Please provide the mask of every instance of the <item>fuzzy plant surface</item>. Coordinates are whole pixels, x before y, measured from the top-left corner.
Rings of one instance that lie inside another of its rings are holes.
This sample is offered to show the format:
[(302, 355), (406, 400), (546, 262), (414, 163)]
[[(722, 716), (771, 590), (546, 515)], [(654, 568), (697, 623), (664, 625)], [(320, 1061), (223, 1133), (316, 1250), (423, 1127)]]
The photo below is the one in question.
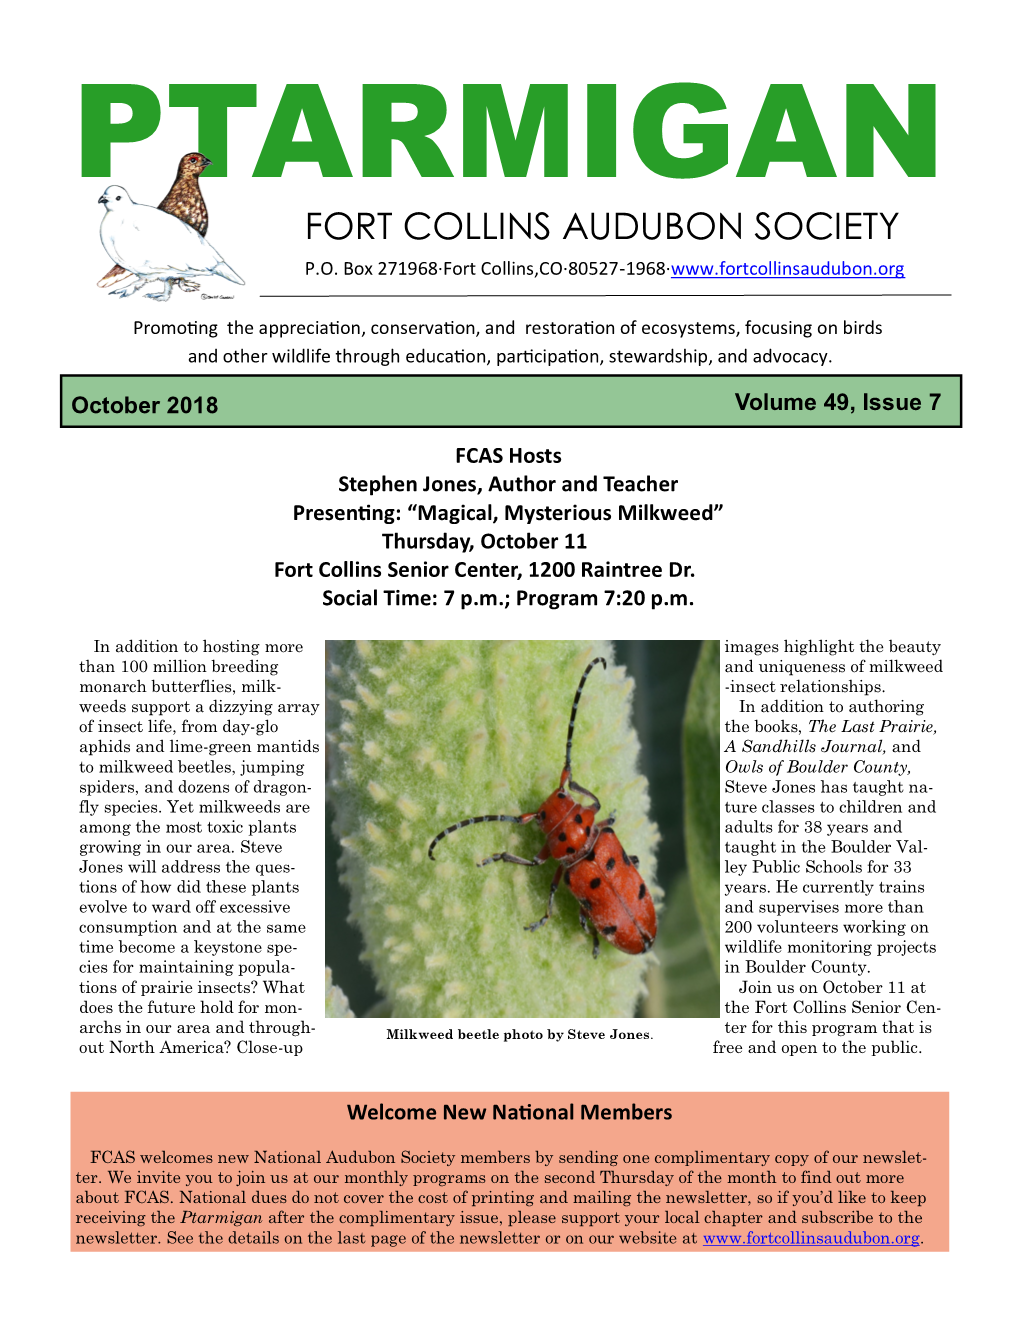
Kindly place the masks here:
[(331, 970), (328, 966), (325, 970), (325, 1017), (330, 1018), (350, 1018), (354, 1016), (346, 996), (341, 988), (333, 984)]
[(639, 856), (641, 873), (654, 896), (656, 829), (648, 814), (647, 782), (637, 769), (638, 743), (630, 718), (632, 681), (614, 664), (612, 646), (604, 642), (385, 642), (331, 642), (327, 649), (328, 784), (341, 846), (340, 879), (351, 891), (351, 917), (362, 933), (367, 957), (389, 1012), (396, 1017), (631, 1017), (642, 994), (645, 966), (654, 955), (628, 956), (602, 940), (598, 959), (591, 957), (591, 940), (580, 928), (578, 903), (562, 883), (549, 922), (533, 933), (523, 928), (544, 914), (556, 863), (530, 868), (498, 862), (479, 868), (481, 859), (504, 850), (529, 859), (537, 855), (546, 837), (535, 824), (492, 823), (469, 826), (442, 839), (430, 861), (428, 843), (449, 824), (482, 814), (520, 815), (537, 808), (559, 783), (574, 692), (587, 663), (601, 655), (609, 666), (591, 671), (578, 709), (572, 756), (574, 778), (602, 799), (602, 819), (613, 813), (624, 850)]
[(686, 844), (692, 891), (717, 976), (720, 960), (720, 646), (718, 641), (704, 641), (691, 683), (683, 725), (682, 744), (686, 785), (685, 804)]

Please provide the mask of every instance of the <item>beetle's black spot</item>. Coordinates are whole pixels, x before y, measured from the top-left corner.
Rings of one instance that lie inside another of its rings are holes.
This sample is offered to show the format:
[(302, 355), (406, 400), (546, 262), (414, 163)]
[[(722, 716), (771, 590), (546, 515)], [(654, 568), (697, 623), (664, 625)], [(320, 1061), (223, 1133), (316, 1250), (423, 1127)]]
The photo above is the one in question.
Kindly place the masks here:
[(610, 856), (606, 863), (606, 869), (611, 871), (611, 870), (615, 869), (616, 859)]
[(590, 889), (596, 889), (600, 886), (601, 882), (601, 878), (597, 877), (590, 882)]
[(582, 816), (580, 814), (576, 814), (574, 818), (574, 822), (580, 826), (583, 822)]
[(546, 813), (544, 810), (539, 813), (541, 819), (545, 819), (546, 817)]
[(566, 834), (562, 831), (558, 836), (558, 840), (561, 842), (566, 842)]
[(585, 837), (589, 837), (591, 832), (591, 831), (590, 827), (585, 827)]
[(604, 826), (602, 832), (605, 834), (615, 834), (615, 831), (609, 826)]
[(559, 799), (566, 799), (567, 795), (567, 794), (561, 791), (557, 795)]
[(638, 901), (643, 900), (646, 895), (646, 887), (644, 883), (642, 883), (639, 888), (638, 895)]
[(565, 851), (569, 854), (574, 854), (577, 850), (573, 847), (569, 845)]
[(613, 925), (610, 925), (602, 928), (602, 933), (607, 937), (617, 932), (617, 926)]

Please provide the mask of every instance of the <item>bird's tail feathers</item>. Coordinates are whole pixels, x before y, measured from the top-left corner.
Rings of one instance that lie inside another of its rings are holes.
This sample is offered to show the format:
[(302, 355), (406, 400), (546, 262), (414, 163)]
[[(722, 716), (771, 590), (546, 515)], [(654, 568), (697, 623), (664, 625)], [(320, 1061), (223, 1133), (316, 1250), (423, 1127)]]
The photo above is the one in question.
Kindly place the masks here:
[(243, 286), (246, 282), (224, 261), (220, 260), (212, 269), (211, 273), (217, 275), (221, 276), (229, 281)]
[(97, 287), (102, 288), (111, 288), (127, 280), (134, 278), (134, 276), (123, 268), (118, 265), (112, 268), (101, 280), (97, 282)]

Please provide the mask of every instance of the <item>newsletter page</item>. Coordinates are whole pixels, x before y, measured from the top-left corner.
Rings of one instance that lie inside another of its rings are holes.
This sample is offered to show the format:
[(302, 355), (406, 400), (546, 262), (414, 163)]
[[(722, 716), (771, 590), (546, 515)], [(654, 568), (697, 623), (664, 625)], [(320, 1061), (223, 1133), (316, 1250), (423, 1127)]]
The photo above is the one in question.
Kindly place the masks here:
[(992, 1229), (1008, 1221), (1010, 854), (1012, 412), (1007, 393), (1014, 305), (1009, 288), (1004, 19), (980, 4), (964, 15), (899, 6), (754, 8), (409, 5), (375, 9), (54, 10), (20, 17), (8, 123), (33, 123), (9, 175), (13, 296), (8, 306), (8, 787), (9, 1253), (15, 1314), (101, 1316), (125, 1298), (154, 1316), (279, 1313), (285, 1306), (462, 1315), (583, 1306), (722, 1307), (727, 1314), (999, 1314), (1010, 1293)]

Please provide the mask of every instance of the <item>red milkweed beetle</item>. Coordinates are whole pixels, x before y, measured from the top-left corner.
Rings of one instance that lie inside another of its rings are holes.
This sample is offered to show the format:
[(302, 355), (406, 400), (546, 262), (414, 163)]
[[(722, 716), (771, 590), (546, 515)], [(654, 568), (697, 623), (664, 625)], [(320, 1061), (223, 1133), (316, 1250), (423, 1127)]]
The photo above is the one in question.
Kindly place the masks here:
[[(602, 805), (595, 795), (572, 779), (571, 748), (577, 710), (588, 675), (598, 663), (607, 668), (605, 658), (598, 657), (589, 663), (578, 684), (570, 716), (564, 765), (558, 787), (537, 810), (519, 815), (481, 815), (462, 820), (441, 831), (429, 845), (428, 856), (435, 861), (433, 850), (442, 838), (467, 826), (488, 822), (529, 823), (537, 820), (547, 839), (537, 856), (529, 860), (503, 851), (483, 859), (479, 866), (500, 862), (537, 867), (551, 858), (559, 863), (552, 881), (546, 913), (524, 929), (535, 932), (550, 918), (557, 889), (563, 878), (580, 905), (580, 924), (593, 938), (592, 957), (598, 957), (600, 934), (623, 953), (640, 954), (650, 949), (656, 934), (656, 915), (652, 897), (637, 870), (638, 857), (626, 855), (613, 828), (615, 816), (595, 822)], [(590, 799), (590, 807), (578, 803), (566, 789)]]

